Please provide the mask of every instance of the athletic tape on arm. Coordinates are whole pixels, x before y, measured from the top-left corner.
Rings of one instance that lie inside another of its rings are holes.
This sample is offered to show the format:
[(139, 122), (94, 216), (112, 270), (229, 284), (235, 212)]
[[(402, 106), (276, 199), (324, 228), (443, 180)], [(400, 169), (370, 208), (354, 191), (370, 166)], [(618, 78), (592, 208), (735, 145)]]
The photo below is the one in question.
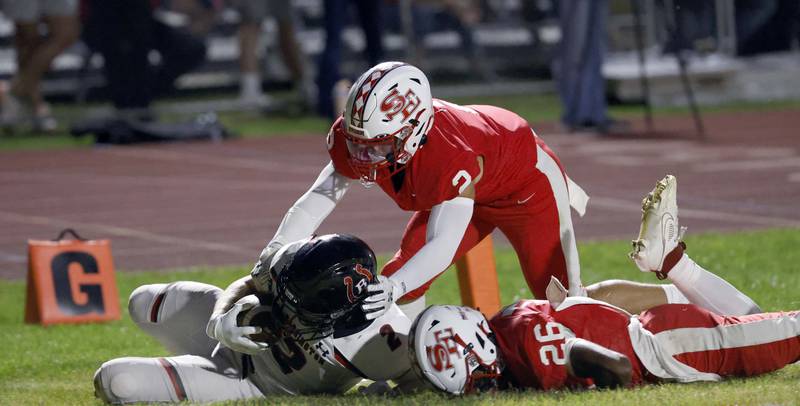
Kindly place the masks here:
[(346, 193), (351, 183), (349, 179), (341, 175), (334, 170), (332, 163), (329, 163), (322, 171), (310, 189), (295, 202), (285, 215), (272, 240), (284, 244), (302, 239), (311, 235), (331, 212)]
[(472, 217), (474, 200), (464, 197), (457, 197), (433, 207), (427, 225), (427, 243), (395, 273), (389, 277), (404, 289), (404, 294), (418, 288), (435, 277), (450, 265)]

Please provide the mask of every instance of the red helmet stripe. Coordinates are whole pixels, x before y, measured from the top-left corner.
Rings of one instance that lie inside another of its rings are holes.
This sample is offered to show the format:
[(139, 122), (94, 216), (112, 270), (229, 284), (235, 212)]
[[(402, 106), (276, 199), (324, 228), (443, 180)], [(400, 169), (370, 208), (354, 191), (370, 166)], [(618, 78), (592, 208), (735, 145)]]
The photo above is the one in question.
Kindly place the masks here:
[[(386, 69), (378, 69), (371, 73), (361, 84), (352, 106), (351, 113), (351, 122), (359, 127), (363, 127), (364, 117), (364, 109), (366, 105), (366, 102), (370, 94), (379, 81), (389, 72), (403, 65), (402, 63), (397, 63)], [(352, 131), (349, 127), (347, 131)]]
[(372, 282), (373, 278), (373, 276), (371, 272), (366, 268), (364, 268), (361, 264), (357, 263), (355, 266), (355, 271), (359, 274), (367, 278), (368, 282)]

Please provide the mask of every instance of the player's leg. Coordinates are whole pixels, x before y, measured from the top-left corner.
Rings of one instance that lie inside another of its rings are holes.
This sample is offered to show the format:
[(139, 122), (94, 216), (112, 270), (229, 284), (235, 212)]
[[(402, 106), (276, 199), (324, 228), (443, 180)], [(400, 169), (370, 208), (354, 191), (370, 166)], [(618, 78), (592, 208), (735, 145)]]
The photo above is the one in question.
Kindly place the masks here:
[[(94, 377), (95, 395), (107, 403), (160, 402), (212, 402), (229, 400), (239, 400), (262, 397), (261, 391), (248, 379), (241, 379), (238, 368), (222, 356), (222, 351), (214, 358), (186, 355), (173, 357), (153, 358), (128, 357), (115, 359), (104, 363), (96, 372)], [(233, 356), (233, 352), (227, 351), (228, 356)]]
[(241, 17), (237, 32), (237, 36), (239, 48), (240, 88), (239, 96), (241, 105), (253, 108), (263, 107), (267, 103), (267, 99), (261, 89), (261, 71), (259, 63), (259, 38), (261, 31), (261, 23), (267, 15), (267, 3), (263, 1), (247, 0), (238, 0), (233, 3)]
[(688, 299), (673, 285), (647, 284), (624, 280), (607, 280), (586, 286), (587, 295), (594, 299), (603, 301), (624, 309), (631, 313), (636, 314), (651, 308), (665, 304), (689, 304)]
[(693, 303), (719, 314), (732, 315), (739, 315), (756, 314), (762, 311), (760, 307), (750, 298), (728, 282), (716, 275), (706, 270), (690, 258), (687, 254), (683, 254), (681, 258), (671, 270), (665, 270), (670, 281)]
[(317, 96), (317, 111), (320, 115), (332, 118), (340, 112), (333, 112), (333, 88), (336, 82), (340, 80), (340, 68), (342, 49), (342, 41), (341, 34), (346, 22), (346, 17), (350, 2), (343, 0), (328, 0), (323, 2), (323, 13), (325, 34), (325, 45), (317, 63), (317, 75), (316, 82), (318, 91)]
[(639, 317), (643, 327), (653, 334), (660, 348), (670, 357), (701, 372), (712, 373), (722, 376), (749, 376), (773, 371), (800, 360), (800, 311), (788, 312), (764, 313), (741, 316), (720, 316), (700, 307), (691, 305), (670, 305), (659, 307), (643, 313)]
[(531, 185), (530, 189), (533, 194), (529, 197), (517, 200), (517, 206), (504, 208), (488, 214), (508, 238), (517, 253), (523, 273), (530, 289), (537, 298), (544, 298), (546, 288), (552, 275), (569, 289), (569, 295), (584, 295), (584, 290), (581, 283), (579, 259), (570, 211), (570, 201), (566, 179), (557, 160), (550, 150), (538, 146), (537, 162), (536, 167), (546, 176), (536, 185)]
[(303, 57), (302, 48), (299, 47), (296, 32), (291, 3), (289, 0), (269, 0), (267, 3), (269, 12), (276, 21), (278, 26), (279, 40), (279, 44), (283, 60), (290, 72), (295, 86), (300, 85), (305, 78), (305, 68), (303, 62)]
[[(631, 256), (643, 270), (654, 269), (660, 277), (664, 275), (674, 283), (664, 285), (639, 283), (621, 280), (610, 280), (597, 283), (587, 287), (587, 292), (590, 297), (610, 303), (635, 313), (663, 304), (680, 304), (693, 303), (721, 314), (738, 315), (756, 313), (761, 311), (752, 300), (722, 279), (699, 266), (686, 255), (683, 255), (684, 245), (673, 242), (671, 251), (651, 249), (667, 244), (663, 230), (678, 230), (677, 218), (676, 185), (672, 176), (661, 181), (651, 193), (643, 200), (643, 213), (639, 239), (635, 241), (635, 251)], [(670, 219), (676, 220), (671, 225), (661, 224)]]
[(216, 301), (222, 290), (214, 286), (197, 282), (181, 281), (168, 284), (153, 284), (140, 286), (130, 295), (128, 307), (132, 320), (143, 330), (155, 338), (167, 349), (174, 354), (210, 355), (217, 342), (206, 336), (205, 328)]
[[(388, 261), (381, 271), (382, 275), (389, 276), (398, 270), (426, 244), (427, 223), (430, 212), (415, 212), (407, 226), (401, 241), (401, 246), (392, 259)], [(494, 226), (473, 217), (465, 232), (464, 236), (454, 257), (453, 262), (459, 259), (484, 238), (492, 232)], [(419, 288), (409, 292), (397, 302), (410, 319), (417, 315), (425, 306), (425, 300), (424, 295), (434, 280), (430, 280)]]
[(674, 176), (669, 175), (657, 183), (653, 191), (644, 198), (642, 208), (642, 220), (638, 239), (632, 242), (634, 248), (630, 255), (642, 272), (654, 272), (661, 279), (668, 279), (693, 303), (719, 314), (738, 315), (758, 313), (760, 309), (754, 301), (723, 279), (701, 267), (684, 253), (686, 246), (681, 240), (685, 228), (681, 229), (678, 219), (677, 194), (677, 181)]

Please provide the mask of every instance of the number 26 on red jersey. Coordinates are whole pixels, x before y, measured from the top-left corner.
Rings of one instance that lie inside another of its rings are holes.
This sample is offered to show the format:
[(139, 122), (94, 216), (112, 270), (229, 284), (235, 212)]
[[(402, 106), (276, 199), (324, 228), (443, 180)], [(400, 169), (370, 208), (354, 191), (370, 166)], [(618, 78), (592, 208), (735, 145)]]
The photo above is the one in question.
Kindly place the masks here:
[(559, 323), (553, 322), (547, 322), (543, 324), (536, 324), (533, 328), (534, 337), (541, 345), (539, 351), (540, 362), (544, 365), (566, 365), (566, 358), (564, 344), (565, 335), (564, 333), (565, 327)]

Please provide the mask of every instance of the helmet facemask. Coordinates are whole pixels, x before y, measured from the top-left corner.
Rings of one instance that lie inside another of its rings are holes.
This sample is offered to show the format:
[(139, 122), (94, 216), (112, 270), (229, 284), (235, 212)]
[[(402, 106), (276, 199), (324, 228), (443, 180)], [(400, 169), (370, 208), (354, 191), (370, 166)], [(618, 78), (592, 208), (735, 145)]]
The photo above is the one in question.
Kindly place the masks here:
[(375, 183), (390, 177), (400, 171), (413, 155), (404, 149), (410, 135), (417, 129), (419, 122), (415, 119), (411, 119), (408, 125), (404, 126), (394, 133), (381, 135), (377, 137), (369, 139), (358, 137), (346, 131), (345, 136), (348, 152), (350, 166), (360, 177), (361, 182), (366, 186), (370, 186)]
[[(452, 339), (468, 352), (464, 360), (467, 370), (471, 371), (468, 376), (464, 385), (463, 394), (467, 394), (494, 391), (498, 389), (501, 385), (503, 366), (499, 354), (494, 361), (487, 363), (479, 356), (471, 346), (464, 343), (460, 336), (456, 335)], [(488, 338), (493, 339), (493, 334)]]
[(282, 335), (291, 337), (300, 342), (320, 340), (325, 338), (333, 334), (333, 326), (334, 320), (330, 314), (320, 314), (307, 311), (295, 304), (289, 297), (288, 290), (279, 288), (273, 308), (273, 312), (280, 327), (280, 331)]

